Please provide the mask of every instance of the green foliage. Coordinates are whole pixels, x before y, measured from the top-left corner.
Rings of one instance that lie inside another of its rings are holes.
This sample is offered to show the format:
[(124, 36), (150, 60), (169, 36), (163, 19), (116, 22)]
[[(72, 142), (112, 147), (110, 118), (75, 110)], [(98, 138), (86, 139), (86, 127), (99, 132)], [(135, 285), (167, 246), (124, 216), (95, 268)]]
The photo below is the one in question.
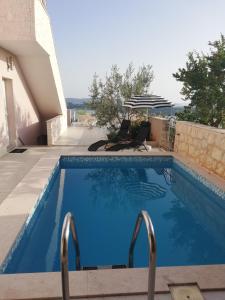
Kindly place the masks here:
[(111, 128), (115, 128), (116, 124), (120, 123), (127, 113), (127, 117), (130, 118), (134, 111), (128, 111), (123, 108), (123, 103), (131, 98), (132, 95), (142, 95), (147, 93), (153, 78), (152, 66), (148, 65), (140, 67), (136, 73), (132, 64), (129, 64), (128, 68), (124, 74), (121, 74), (119, 69), (117, 65), (113, 65), (111, 69), (110, 74), (106, 76), (104, 81), (98, 78), (98, 77), (95, 73), (90, 89), (90, 93), (91, 99), (90, 108), (96, 111), (97, 124), (100, 126), (108, 126)]
[(191, 100), (191, 103), (187, 106), (183, 112), (177, 114), (178, 118), (182, 120), (195, 121), (200, 123), (217, 127), (220, 126), (224, 126), (225, 121), (225, 37), (221, 34), (220, 40), (213, 42), (209, 42), (210, 50), (209, 54), (190, 52), (188, 55), (188, 60), (186, 63), (186, 67), (178, 69), (178, 72), (172, 75), (178, 80), (183, 83), (181, 93), (185, 96), (185, 100)]
[(108, 140), (111, 141), (116, 140), (118, 132), (114, 129), (112, 131), (111, 129), (107, 135)]
[(186, 106), (182, 112), (180, 112), (176, 113), (176, 116), (178, 120), (183, 120), (191, 122), (200, 122), (200, 121), (197, 115), (196, 111), (193, 107), (189, 106)]
[(78, 110), (76, 111), (77, 115), (86, 115), (88, 113), (84, 110)]

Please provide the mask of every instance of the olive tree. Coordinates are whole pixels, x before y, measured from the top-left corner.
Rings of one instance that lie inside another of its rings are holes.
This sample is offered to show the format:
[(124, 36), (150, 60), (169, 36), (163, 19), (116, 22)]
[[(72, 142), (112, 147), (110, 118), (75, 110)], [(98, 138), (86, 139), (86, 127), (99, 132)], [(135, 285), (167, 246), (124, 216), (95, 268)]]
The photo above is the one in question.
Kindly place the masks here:
[(136, 72), (133, 64), (129, 64), (128, 68), (126, 69), (125, 73), (121, 73), (117, 65), (112, 65), (109, 75), (106, 75), (104, 80), (101, 79), (95, 74), (90, 88), (89, 89), (91, 98), (90, 107), (96, 111), (97, 124), (100, 126), (107, 126), (111, 128), (115, 128), (117, 123), (121, 123), (124, 117), (130, 118), (134, 111), (124, 109), (123, 105), (124, 101), (128, 100), (134, 95), (142, 95), (148, 93), (150, 85), (153, 80), (153, 73), (151, 65), (141, 66)]

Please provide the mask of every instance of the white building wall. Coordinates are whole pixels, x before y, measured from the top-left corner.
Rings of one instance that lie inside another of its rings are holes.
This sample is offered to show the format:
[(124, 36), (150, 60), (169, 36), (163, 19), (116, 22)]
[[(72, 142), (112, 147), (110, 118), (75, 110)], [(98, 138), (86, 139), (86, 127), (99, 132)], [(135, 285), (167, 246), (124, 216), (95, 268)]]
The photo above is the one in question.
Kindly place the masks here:
[(15, 126), (15, 145), (21, 145), (22, 142), (27, 145), (36, 144), (37, 138), (41, 131), (41, 120), (33, 98), (22, 72), (22, 71), (15, 57), (13, 59), (13, 69), (8, 69), (7, 64), (7, 58), (12, 57), (11, 53), (1, 48), (0, 49), (0, 154), (6, 152), (9, 145), (8, 125), (7, 116), (7, 112), (5, 94), (5, 88), (3, 80), (11, 80), (12, 84), (13, 97), (14, 107), (14, 112)]
[[(50, 54), (49, 58), (52, 71), (52, 74), (54, 78), (55, 87), (57, 91), (57, 95), (60, 103), (60, 107), (62, 112), (62, 115), (66, 117), (64, 122), (66, 122), (67, 114), (67, 109), (64, 95), (62, 85), (58, 64), (56, 56), (52, 31), (49, 17), (45, 8), (41, 1), (35, 1), (35, 34), (37, 42)], [(66, 123), (63, 125), (66, 126)]]
[[(32, 143), (36, 138), (36, 134), (30, 136), (30, 132), (35, 131), (40, 127), (40, 121), (46, 121), (49, 119), (60, 116), (60, 132), (63, 132), (67, 126), (67, 116), (66, 105), (58, 66), (57, 62), (49, 17), (45, 5), (45, 1), (37, 0), (0, 0), (0, 47), (10, 52), (17, 66), (17, 71), (18, 78), (13, 80), (14, 97), (17, 103), (16, 112), (20, 109), (22, 118), (21, 123), (30, 125), (27, 128), (27, 138), (24, 130), (17, 130), (17, 135), (26, 143)], [(0, 146), (9, 142), (5, 140), (6, 129), (3, 116), (6, 112), (0, 111), (1, 117), (0, 124), (4, 133), (0, 142)], [(1, 61), (0, 68), (0, 77), (3, 76), (2, 65)], [(19, 122), (17, 119), (17, 128)], [(4, 66), (5, 61), (2, 59)], [(20, 87), (24, 84), (24, 88)], [(33, 124), (31, 128), (30, 124)]]
[(66, 105), (61, 82), (55, 51), (51, 28), (50, 19), (42, 1), (38, 0), (0, 0), (0, 47), (8, 50), (16, 56), (23, 71), (24, 75), (31, 90), (41, 116), (46, 120), (54, 117), (58, 115), (62, 115), (67, 119), (66, 109)]
[(34, 33), (35, 29), (34, 24), (34, 16), (33, 5), (32, 1), (37, 1), (35, 0), (30, 1), (28, 0), (0, 0), (0, 35), (1, 39), (7, 40), (7, 33), (10, 40), (26, 41), (30, 40), (30, 38)]

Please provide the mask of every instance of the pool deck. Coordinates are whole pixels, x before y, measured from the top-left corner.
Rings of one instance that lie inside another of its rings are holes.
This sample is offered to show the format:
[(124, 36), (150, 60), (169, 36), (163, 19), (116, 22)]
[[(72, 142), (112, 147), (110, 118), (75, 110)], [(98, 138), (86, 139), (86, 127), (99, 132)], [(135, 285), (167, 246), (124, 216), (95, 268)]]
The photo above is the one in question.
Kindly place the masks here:
[(59, 138), (55, 143), (55, 145), (66, 146), (64, 145), (71, 146), (87, 146), (97, 141), (103, 139), (107, 139), (106, 132), (108, 131), (104, 128), (92, 127), (84, 126), (76, 126), (72, 127), (68, 127), (67, 129)]
[[(173, 153), (163, 151), (159, 149), (152, 150), (148, 152), (133, 151), (111, 152), (100, 151), (94, 152), (87, 152), (87, 146), (76, 145), (76, 146), (70, 146), (42, 147), (29, 147), (27, 151), (21, 154), (8, 154), (0, 159), (0, 182), (1, 186), (0, 201), (0, 239), (1, 243), (0, 252), (0, 264), (3, 262), (8, 252), (28, 217), (32, 213), (39, 198), (49, 181), (51, 174), (59, 159), (60, 155), (93, 156), (109, 156), (113, 155), (118, 156), (152, 156), (156, 155), (165, 156), (172, 155), (216, 185), (225, 191), (225, 181), (201, 167), (197, 166), (183, 157), (178, 156)], [(107, 296), (107, 299), (141, 299), (146, 298), (147, 278), (147, 269), (127, 269), (123, 270), (108, 270), (90, 271), (70, 272), (71, 297), (82, 298), (90, 297), (97, 299)], [(225, 265), (213, 265), (209, 266), (201, 266), (157, 268), (156, 285), (156, 300), (166, 300), (171, 299), (168, 286), (172, 284), (184, 284), (197, 283), (201, 290), (206, 300), (218, 300), (225, 299)], [(8, 275), (0, 275), (0, 299), (61, 299), (61, 274), (57, 273), (43, 273)]]

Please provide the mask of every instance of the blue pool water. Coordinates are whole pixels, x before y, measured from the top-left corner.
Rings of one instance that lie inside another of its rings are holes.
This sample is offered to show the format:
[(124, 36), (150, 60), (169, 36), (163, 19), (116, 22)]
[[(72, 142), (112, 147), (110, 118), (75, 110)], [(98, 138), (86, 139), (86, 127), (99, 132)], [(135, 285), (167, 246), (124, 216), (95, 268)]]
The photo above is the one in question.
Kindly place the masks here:
[[(60, 240), (62, 224), (65, 215), (69, 210), (74, 215), (80, 244), (81, 265), (86, 266), (124, 264), (128, 263), (128, 251), (131, 238), (137, 216), (140, 210), (147, 210), (151, 216), (155, 231), (157, 243), (157, 266), (169, 266), (215, 264), (225, 263), (225, 195), (220, 190), (208, 183), (203, 178), (170, 157), (62, 157), (60, 162), (53, 175), (48, 187), (29, 221), (8, 256), (2, 268), (3, 273), (50, 272), (60, 270)], [(147, 242), (145, 229), (143, 226), (135, 250), (134, 263), (135, 267), (142, 267), (147, 265)], [(70, 244), (69, 258), (70, 270), (75, 269), (74, 258), (74, 250)]]

